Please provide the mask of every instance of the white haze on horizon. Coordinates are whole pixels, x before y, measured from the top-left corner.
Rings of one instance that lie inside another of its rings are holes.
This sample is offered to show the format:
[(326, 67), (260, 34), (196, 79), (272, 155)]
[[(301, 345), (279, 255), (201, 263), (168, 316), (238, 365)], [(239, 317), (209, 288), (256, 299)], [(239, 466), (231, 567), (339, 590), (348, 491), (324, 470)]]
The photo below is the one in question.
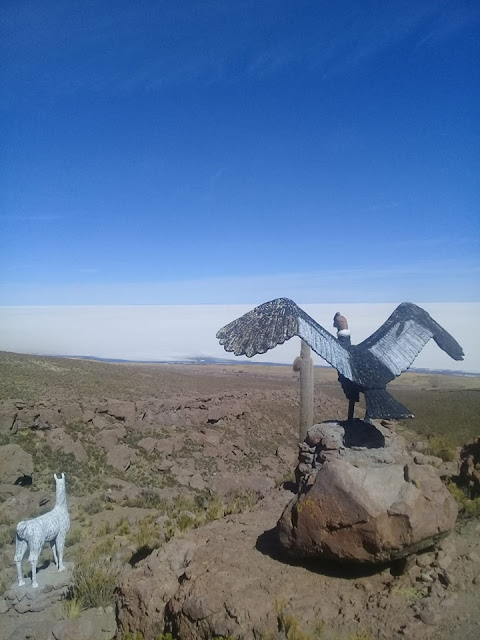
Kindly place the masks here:
[[(112, 306), (0, 306), (0, 350), (41, 355), (83, 356), (140, 361), (155, 360), (170, 361), (209, 357), (235, 359), (233, 354), (225, 352), (215, 337), (218, 329), (252, 309), (254, 305)], [(431, 340), (411, 366), (418, 368), (455, 370), (480, 373), (480, 335), (475, 329), (475, 320), (480, 314), (480, 302), (462, 303), (419, 303), (440, 324), (455, 337), (462, 346), (466, 355), (464, 361), (454, 361)], [(302, 308), (335, 335), (332, 323), (334, 312), (341, 311), (348, 319), (354, 343), (361, 342), (384, 322), (399, 303), (301, 304)], [(258, 362), (292, 363), (299, 352), (299, 338), (294, 338), (283, 345), (250, 360)], [(314, 354), (315, 364), (326, 364), (323, 360)], [(238, 358), (238, 362), (246, 361), (246, 358)]]

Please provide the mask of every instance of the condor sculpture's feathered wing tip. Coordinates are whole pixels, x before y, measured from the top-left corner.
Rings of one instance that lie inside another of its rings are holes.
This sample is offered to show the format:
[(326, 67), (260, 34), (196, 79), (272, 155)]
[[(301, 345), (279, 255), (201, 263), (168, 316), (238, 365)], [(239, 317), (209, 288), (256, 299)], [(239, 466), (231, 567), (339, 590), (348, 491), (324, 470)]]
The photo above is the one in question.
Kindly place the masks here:
[(464, 356), (463, 350), (459, 343), (423, 309), (412, 303), (406, 302), (399, 305), (383, 325), (368, 338), (357, 346), (367, 349), (389, 368), (394, 377), (407, 370), (428, 341), (433, 338), (437, 345), (455, 360), (463, 360)]
[(262, 354), (296, 335), (298, 330), (297, 313), (298, 307), (294, 302), (286, 298), (279, 298), (260, 305), (227, 325), (218, 331), (216, 337), (227, 352), (233, 352), (236, 356), (243, 355), (250, 357), (258, 354)]
[(232, 352), (236, 355), (244, 355), (251, 357), (257, 354), (262, 354), (295, 336), (300, 337), (319, 355), (346, 377), (352, 380), (352, 373), (348, 351), (335, 337), (322, 327), (291, 300), (286, 298), (280, 298), (262, 304), (219, 330), (216, 336), (227, 352)]

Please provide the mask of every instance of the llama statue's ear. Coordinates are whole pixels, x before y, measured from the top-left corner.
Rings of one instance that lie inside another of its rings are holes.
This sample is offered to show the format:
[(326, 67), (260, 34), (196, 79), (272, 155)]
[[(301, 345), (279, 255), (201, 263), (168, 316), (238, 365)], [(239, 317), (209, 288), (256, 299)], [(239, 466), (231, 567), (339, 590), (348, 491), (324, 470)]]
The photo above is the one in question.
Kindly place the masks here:
[(60, 480), (59, 479), (55, 473), (53, 474), (55, 481), (56, 481)]
[(65, 480), (65, 476), (64, 472), (62, 472), (61, 479), (64, 480)]

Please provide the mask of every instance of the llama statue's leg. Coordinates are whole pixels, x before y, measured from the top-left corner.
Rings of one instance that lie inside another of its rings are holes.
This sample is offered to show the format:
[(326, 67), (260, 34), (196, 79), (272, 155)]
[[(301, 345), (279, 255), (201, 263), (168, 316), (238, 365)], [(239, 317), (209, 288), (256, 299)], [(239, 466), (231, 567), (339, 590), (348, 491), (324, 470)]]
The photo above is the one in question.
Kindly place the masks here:
[(22, 560), (27, 549), (28, 545), (26, 541), (16, 538), (16, 549), (14, 559), (16, 565), (17, 571), (18, 581), (18, 585), (21, 586), (25, 585), (25, 582), (23, 578), (22, 569)]
[(58, 558), (58, 570), (63, 572), (66, 568), (63, 563), (63, 557), (66, 532), (61, 532), (57, 535), (56, 542), (56, 546)]
[(57, 553), (56, 544), (56, 540), (52, 540), (50, 544), (51, 544), (51, 548), (53, 553), (54, 561), (57, 568), (58, 570), (59, 566), (58, 557)]
[(36, 574), (36, 570), (37, 564), (41, 549), (33, 549), (30, 547), (29, 561), (31, 565), (32, 577), (32, 585), (31, 583), (32, 588), (37, 588), (38, 584)]
[(38, 557), (37, 557), (30, 559), (32, 576), (32, 585), (31, 583), (32, 588), (38, 588), (38, 584), (36, 574), (36, 569), (37, 565)]

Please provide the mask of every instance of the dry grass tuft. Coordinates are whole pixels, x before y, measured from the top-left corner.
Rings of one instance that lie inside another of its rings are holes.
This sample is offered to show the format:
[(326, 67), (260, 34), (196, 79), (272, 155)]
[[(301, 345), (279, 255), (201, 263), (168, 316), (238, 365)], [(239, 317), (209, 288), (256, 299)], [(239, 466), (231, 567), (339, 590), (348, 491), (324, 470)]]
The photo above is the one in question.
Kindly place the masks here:
[(447, 482), (447, 486), (450, 492), (459, 504), (461, 514), (466, 518), (480, 517), (480, 497), (473, 499), (470, 498), (467, 492), (453, 481)]
[(104, 608), (114, 603), (114, 591), (117, 579), (120, 572), (119, 568), (109, 557), (99, 553), (98, 549), (92, 551), (86, 556), (78, 561), (73, 571), (73, 583), (70, 600), (74, 600), (81, 609), (95, 608), (100, 606)]

